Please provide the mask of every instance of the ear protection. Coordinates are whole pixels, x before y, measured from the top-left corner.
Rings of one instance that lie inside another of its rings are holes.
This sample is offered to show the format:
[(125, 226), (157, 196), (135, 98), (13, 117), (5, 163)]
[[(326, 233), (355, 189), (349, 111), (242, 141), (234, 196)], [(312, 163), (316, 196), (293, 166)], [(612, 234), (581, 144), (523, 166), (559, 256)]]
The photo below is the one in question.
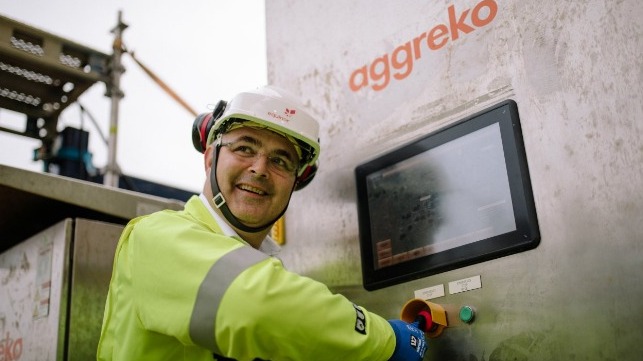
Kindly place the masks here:
[(302, 189), (310, 183), (313, 179), (317, 171), (318, 167), (318, 162), (315, 163), (315, 164), (307, 166), (305, 170), (302, 173), (302, 174), (297, 177), (295, 185), (294, 191), (297, 191)]
[(223, 113), (227, 105), (227, 101), (220, 100), (216, 105), (212, 113), (203, 113), (198, 115), (195, 119), (192, 128), (192, 142), (195, 149), (200, 153), (204, 153), (207, 147), (207, 138), (214, 123)]
[[(203, 113), (198, 115), (193, 122), (192, 131), (192, 142), (195, 149), (200, 153), (204, 153), (207, 147), (207, 138), (213, 125), (214, 125), (217, 119), (221, 117), (225, 110), (227, 105), (227, 101), (220, 100), (216, 105), (212, 113)], [(295, 191), (302, 189), (310, 183), (314, 177), (318, 168), (318, 162), (313, 165), (309, 165), (296, 179), (294, 190)]]

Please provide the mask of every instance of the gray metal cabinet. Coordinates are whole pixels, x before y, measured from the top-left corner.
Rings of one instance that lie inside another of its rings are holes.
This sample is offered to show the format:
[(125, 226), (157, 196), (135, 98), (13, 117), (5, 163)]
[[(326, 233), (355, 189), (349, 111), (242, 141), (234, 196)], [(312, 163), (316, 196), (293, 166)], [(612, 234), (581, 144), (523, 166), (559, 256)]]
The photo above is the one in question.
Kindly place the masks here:
[(0, 255), (0, 332), (2, 336), (0, 347), (6, 360), (89, 360), (95, 358), (115, 248), (123, 226), (79, 218), (67, 218), (18, 244)]

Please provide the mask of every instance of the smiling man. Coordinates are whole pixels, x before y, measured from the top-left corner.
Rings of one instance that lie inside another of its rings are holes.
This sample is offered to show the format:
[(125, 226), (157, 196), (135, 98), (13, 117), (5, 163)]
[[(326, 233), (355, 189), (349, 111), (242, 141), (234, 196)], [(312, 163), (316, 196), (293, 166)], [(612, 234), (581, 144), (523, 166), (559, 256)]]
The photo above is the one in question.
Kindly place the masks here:
[[(216, 144), (210, 147), (206, 153), (205, 160), (208, 177), (204, 191), (205, 196), (210, 200), (214, 199), (211, 185), (212, 167), (215, 163), (217, 171), (216, 179), (220, 189), (221, 199), (225, 199), (227, 206), (238, 221), (235, 231), (255, 248), (259, 247), (273, 223), (282, 215), (287, 206), (296, 181), (296, 172), (299, 164), (298, 145), (294, 144), (285, 137), (273, 131), (261, 128), (253, 122), (247, 121), (237, 124), (238, 128), (229, 131), (222, 137), (219, 152), (215, 151)], [(214, 161), (214, 154), (218, 153), (218, 161)], [(215, 201), (211, 206), (216, 207)]]
[(228, 103), (220, 101), (213, 112), (197, 117), (193, 127), (193, 142), (196, 149), (204, 154), (205, 182), (202, 194), (191, 198), (182, 211), (163, 211), (134, 219), (125, 228), (117, 247), (98, 350), (98, 360), (375, 360), (422, 360), (426, 347), (424, 335), (417, 327), (398, 320), (388, 321), (354, 304), (342, 296), (331, 293), (323, 284), (287, 271), (275, 255), (280, 248), (269, 236), (270, 228), (286, 212), (292, 192), (306, 186), (316, 174), (319, 153), (318, 124), (291, 95), (276, 87), (264, 87), (254, 91), (240, 93)]

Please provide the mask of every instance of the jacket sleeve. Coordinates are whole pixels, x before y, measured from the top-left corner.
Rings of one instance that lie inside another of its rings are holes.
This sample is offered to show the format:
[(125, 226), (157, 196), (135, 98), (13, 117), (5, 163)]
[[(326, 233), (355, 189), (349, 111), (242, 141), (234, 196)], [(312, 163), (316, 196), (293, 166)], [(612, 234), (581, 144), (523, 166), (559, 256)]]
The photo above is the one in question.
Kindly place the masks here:
[(216, 320), (216, 341), (224, 355), (241, 360), (257, 357), (268, 360), (388, 360), (395, 348), (394, 332), (386, 320), (354, 304), (341, 295), (331, 293), (326, 286), (316, 281), (285, 270), (279, 260), (270, 258), (253, 265), (238, 276), (227, 290), (222, 299)]

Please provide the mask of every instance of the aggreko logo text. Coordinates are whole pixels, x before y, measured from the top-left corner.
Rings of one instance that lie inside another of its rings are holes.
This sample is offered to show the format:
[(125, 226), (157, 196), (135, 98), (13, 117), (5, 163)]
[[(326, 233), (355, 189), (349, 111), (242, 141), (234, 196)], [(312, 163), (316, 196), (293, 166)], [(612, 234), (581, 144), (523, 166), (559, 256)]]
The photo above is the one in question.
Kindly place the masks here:
[(390, 81), (391, 72), (395, 79), (401, 80), (410, 75), (413, 69), (414, 61), (420, 59), (422, 55), (422, 50), (426, 44), (429, 50), (438, 50), (447, 44), (449, 40), (455, 41), (462, 35), (467, 34), (492, 22), (497, 14), (498, 6), (495, 0), (482, 0), (472, 9), (466, 9), (458, 14), (453, 4), (448, 7), (448, 23), (436, 25), (428, 31), (401, 45), (394, 49), (390, 56), (388, 53), (376, 58), (372, 62), (353, 71), (349, 80), (349, 88), (355, 92), (369, 86), (377, 92), (387, 87)]

